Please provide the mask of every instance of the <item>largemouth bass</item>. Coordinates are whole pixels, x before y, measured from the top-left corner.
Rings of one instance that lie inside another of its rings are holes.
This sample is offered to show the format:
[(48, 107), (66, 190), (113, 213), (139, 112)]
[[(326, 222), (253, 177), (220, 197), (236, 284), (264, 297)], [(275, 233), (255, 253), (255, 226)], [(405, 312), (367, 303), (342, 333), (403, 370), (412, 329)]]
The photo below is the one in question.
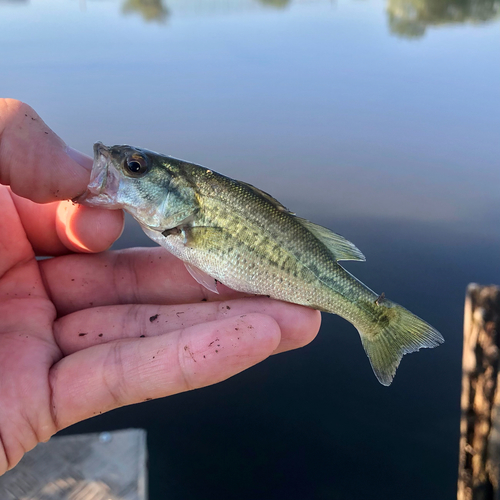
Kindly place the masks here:
[(232, 179), (202, 166), (127, 145), (106, 147), (101, 142), (94, 145), (94, 162), (88, 189), (77, 201), (86, 205), (126, 210), (137, 220), (148, 236), (182, 260), (193, 277), (208, 289), (217, 292), (217, 281), (240, 292), (263, 295), (339, 315), (353, 324), (358, 331), (376, 377), (384, 385), (390, 385), (403, 355), (424, 348), (433, 348), (444, 341), (437, 330), (401, 306), (372, 291), (337, 263), (343, 260), (365, 261), (364, 255), (351, 242), (327, 229), (297, 216), (268, 194), (249, 184)]

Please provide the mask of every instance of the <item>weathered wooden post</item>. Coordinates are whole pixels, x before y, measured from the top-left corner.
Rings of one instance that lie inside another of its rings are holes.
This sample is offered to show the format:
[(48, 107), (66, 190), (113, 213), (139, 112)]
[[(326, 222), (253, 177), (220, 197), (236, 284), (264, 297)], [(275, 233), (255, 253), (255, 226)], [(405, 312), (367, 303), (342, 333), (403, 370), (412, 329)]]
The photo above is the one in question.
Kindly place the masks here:
[(467, 289), (464, 320), (463, 368), (461, 407), (462, 411), (459, 461), (458, 500), (500, 500), (499, 480), (500, 476), (500, 381), (499, 377), (500, 359), (500, 287), (470, 284)]

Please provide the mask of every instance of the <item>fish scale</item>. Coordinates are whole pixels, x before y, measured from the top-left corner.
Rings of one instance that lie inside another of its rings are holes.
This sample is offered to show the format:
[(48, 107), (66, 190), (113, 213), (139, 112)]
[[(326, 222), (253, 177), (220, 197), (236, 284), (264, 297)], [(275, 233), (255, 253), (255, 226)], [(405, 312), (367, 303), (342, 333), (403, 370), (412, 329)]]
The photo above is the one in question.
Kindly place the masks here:
[[(222, 185), (217, 189), (208, 191), (200, 188), (205, 200), (199, 225), (229, 228), (225, 234), (234, 239), (230, 244), (235, 250), (229, 258), (224, 270), (216, 279), (231, 286), (230, 281), (236, 271), (243, 280), (248, 278), (246, 269), (241, 269), (236, 264), (244, 254), (254, 261), (260, 256), (259, 260), (264, 278), (254, 289), (245, 291), (270, 295), (275, 298), (313, 307), (328, 312), (334, 312), (353, 322), (354, 318), (349, 313), (352, 308), (348, 305), (364, 296), (366, 305), (374, 303), (374, 307), (366, 307), (366, 312), (373, 315), (378, 313), (375, 301), (379, 296), (360, 283), (329, 257), (323, 245), (316, 240), (308, 241), (304, 239), (305, 229), (293, 220), (289, 214), (272, 210), (268, 203), (240, 189), (230, 201), (217, 197), (218, 191), (224, 191), (228, 180), (220, 175), (218, 180)], [(245, 233), (250, 225), (254, 236), (265, 232), (267, 245), (261, 240), (245, 244)], [(229, 218), (222, 217), (218, 207), (221, 202), (230, 204), (235, 213)], [(289, 290), (283, 291), (275, 285), (280, 278), (291, 285), (292, 295)], [(289, 263), (284, 269), (275, 269), (268, 267), (281, 262)], [(325, 286), (318, 276), (323, 277), (333, 284), (334, 288)], [(283, 224), (290, 226), (287, 232), (283, 231)], [(316, 269), (316, 273), (310, 271), (311, 266)], [(271, 220), (273, 224), (263, 226)], [(283, 238), (282, 234), (287, 234), (288, 238)], [(213, 246), (213, 241), (206, 246)], [(332, 292), (337, 292), (334, 298)], [(214, 213), (220, 217), (213, 217)]]
[(204, 167), (146, 150), (125, 145), (108, 148), (97, 142), (94, 148), (94, 163), (87, 192), (76, 201), (87, 205), (127, 210), (137, 220), (148, 236), (185, 262), (187, 269), (196, 280), (216, 293), (217, 281), (241, 292), (264, 295), (340, 315), (356, 327), (375, 374), (382, 384), (390, 385), (403, 355), (427, 347), (434, 347), (444, 341), (439, 332), (403, 307), (375, 293), (337, 263), (342, 260), (365, 260), (363, 255), (351, 242), (327, 229), (296, 216), (270, 195), (249, 184), (232, 179)]

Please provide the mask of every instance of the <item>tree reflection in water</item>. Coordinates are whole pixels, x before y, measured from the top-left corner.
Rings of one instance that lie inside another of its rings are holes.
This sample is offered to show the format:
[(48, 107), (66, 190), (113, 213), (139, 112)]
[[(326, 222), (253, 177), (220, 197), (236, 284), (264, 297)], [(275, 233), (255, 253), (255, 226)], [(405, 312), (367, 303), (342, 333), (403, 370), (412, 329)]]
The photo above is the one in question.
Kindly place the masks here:
[(165, 22), (169, 15), (169, 11), (167, 7), (165, 7), (162, 0), (126, 0), (122, 6), (122, 10), (125, 14), (132, 13), (139, 13), (146, 22), (154, 21), (162, 23)]
[(482, 23), (500, 18), (500, 0), (388, 0), (387, 10), (390, 32), (408, 38), (418, 38), (424, 35), (428, 26), (463, 23)]
[[(387, 0), (386, 12), (388, 17), (389, 31), (394, 34), (408, 38), (419, 38), (425, 35), (427, 27), (447, 24), (470, 23), (482, 23), (500, 18), (500, 0)], [(125, 0), (122, 9), (124, 13), (139, 13), (145, 21), (165, 22), (170, 14), (168, 7), (163, 3), (167, 0)], [(284, 9), (292, 4), (292, 0), (252, 0), (265, 7), (273, 7), (277, 9)], [(226, 0), (205, 0), (199, 4), (205, 9), (209, 6), (228, 7)], [(240, 5), (239, 0), (230, 0), (231, 10)], [(241, 6), (247, 5), (247, 2), (241, 2)]]
[(290, 4), (291, 0), (259, 0), (260, 3), (266, 6), (269, 6), (277, 8), (284, 8), (288, 6)]

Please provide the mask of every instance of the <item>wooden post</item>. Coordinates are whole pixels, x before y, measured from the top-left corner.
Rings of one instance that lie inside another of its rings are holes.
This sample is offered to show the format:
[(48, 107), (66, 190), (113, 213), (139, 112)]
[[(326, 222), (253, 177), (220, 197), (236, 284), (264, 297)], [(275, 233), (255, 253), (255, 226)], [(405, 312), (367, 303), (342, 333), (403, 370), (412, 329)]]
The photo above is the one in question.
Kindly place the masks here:
[(467, 289), (464, 320), (463, 363), (460, 438), (458, 492), (458, 500), (500, 500), (499, 480), (500, 476), (500, 381), (499, 377), (500, 359), (500, 287), (470, 284)]

